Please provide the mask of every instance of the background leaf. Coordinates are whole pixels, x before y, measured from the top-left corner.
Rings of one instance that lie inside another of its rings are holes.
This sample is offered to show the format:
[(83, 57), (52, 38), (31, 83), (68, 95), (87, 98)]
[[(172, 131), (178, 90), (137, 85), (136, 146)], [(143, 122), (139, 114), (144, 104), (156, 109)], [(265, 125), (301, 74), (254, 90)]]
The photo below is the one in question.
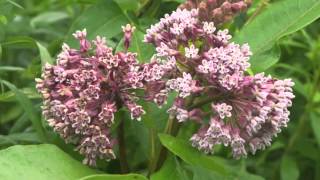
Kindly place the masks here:
[(276, 41), (282, 37), (292, 33), (304, 27), (320, 17), (320, 1), (316, 0), (283, 0), (271, 4), (258, 16), (250, 23), (243, 28), (234, 38), (235, 41), (239, 43), (249, 43), (253, 54), (250, 61), (256, 66), (251, 66), (255, 72), (262, 71), (266, 69), (277, 62), (274, 58), (266, 58), (266, 54), (268, 54), (268, 51), (272, 52), (269, 56), (275, 57), (275, 52), (270, 50), (274, 45)]
[(299, 178), (299, 170), (295, 160), (291, 157), (287, 155), (284, 155), (281, 162), (281, 179), (284, 180), (295, 180)]
[(43, 140), (43, 142), (46, 138), (45, 130), (44, 129), (41, 123), (41, 120), (33, 108), (35, 108), (34, 107), (31, 101), (21, 92), (12, 84), (6, 81), (0, 79), (0, 82), (4, 84), (12, 91), (16, 94), (17, 101), (18, 101), (23, 108), (24, 109), (38, 134), (39, 138)]
[(72, 46), (75, 46), (76, 42), (71, 34), (77, 30), (81, 30), (86, 28), (88, 33), (88, 39), (94, 39), (97, 35), (102, 36), (107, 38), (111, 38), (118, 34), (122, 32), (121, 26), (127, 24), (128, 22), (127, 18), (117, 4), (111, 0), (103, 1), (105, 0), (99, 0), (98, 3), (92, 6), (84, 12), (75, 21), (71, 27), (68, 34), (66, 42)]

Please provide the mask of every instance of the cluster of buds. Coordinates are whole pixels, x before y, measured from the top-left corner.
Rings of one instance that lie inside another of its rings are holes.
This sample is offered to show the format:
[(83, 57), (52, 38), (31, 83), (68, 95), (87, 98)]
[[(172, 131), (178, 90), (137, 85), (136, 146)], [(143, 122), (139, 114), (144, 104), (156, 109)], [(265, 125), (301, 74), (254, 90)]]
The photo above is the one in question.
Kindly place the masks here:
[(180, 5), (181, 10), (182, 9), (189, 9), (187, 10), (195, 9), (199, 8), (199, 18), (204, 21), (211, 21), (217, 24), (220, 24), (231, 20), (237, 15), (241, 12), (245, 12), (250, 6), (252, 2), (252, 0), (187, 0), (186, 2)]
[[(248, 151), (253, 153), (270, 145), (271, 139), (285, 127), (289, 119), (288, 107), (292, 105), (291, 101), (294, 97), (292, 90), (293, 83), (290, 79), (278, 80), (260, 73), (255, 76), (247, 76), (246, 72), (250, 66), (249, 59), (251, 55), (249, 46), (245, 44), (241, 46), (230, 41), (231, 37), (227, 30), (217, 30), (213, 21), (203, 21), (201, 10), (197, 9), (180, 9), (162, 18), (159, 23), (152, 25), (145, 36), (145, 42), (153, 44), (156, 48), (157, 54), (155, 54), (151, 63), (144, 65), (144, 71), (148, 98), (160, 105), (165, 102), (169, 92), (176, 91), (178, 95), (173, 106), (167, 112), (181, 122), (192, 120), (199, 123), (201, 127), (198, 132), (191, 137), (192, 145), (207, 153), (213, 153), (214, 145), (221, 144), (231, 147), (235, 159), (246, 156)], [(209, 0), (205, 2), (219, 2)], [(206, 113), (205, 109), (212, 109)]]
[[(112, 149), (116, 141), (110, 137), (110, 127), (114, 121), (114, 114), (121, 108), (127, 108), (131, 114), (131, 118), (139, 120), (144, 111), (136, 102), (138, 97), (135, 94), (133, 90), (143, 87), (143, 75), (140, 71), (140, 66), (137, 61), (135, 53), (125, 52), (119, 52), (113, 55), (113, 50), (106, 45), (106, 39), (98, 36), (91, 42), (86, 39), (86, 29), (82, 31), (77, 31), (73, 36), (80, 41), (80, 50), (72, 49), (66, 44), (63, 45), (62, 50), (57, 59), (57, 65), (51, 65), (47, 64), (44, 68), (41, 79), (36, 79), (38, 91), (42, 94), (44, 100), (43, 113), (48, 121), (50, 126), (66, 140), (66, 142), (75, 144), (79, 152), (85, 156), (84, 164), (95, 165), (97, 158), (106, 159), (114, 159), (115, 155)], [(134, 29), (129, 24), (124, 28), (125, 38), (125, 48), (129, 47), (131, 35)]]

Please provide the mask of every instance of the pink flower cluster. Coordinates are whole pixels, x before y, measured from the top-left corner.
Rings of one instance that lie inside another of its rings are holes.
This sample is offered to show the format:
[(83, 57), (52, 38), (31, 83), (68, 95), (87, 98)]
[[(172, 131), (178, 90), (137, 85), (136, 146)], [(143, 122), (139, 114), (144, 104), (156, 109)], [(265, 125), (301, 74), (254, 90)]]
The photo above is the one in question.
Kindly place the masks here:
[[(245, 44), (241, 46), (230, 41), (231, 37), (226, 30), (217, 30), (213, 22), (202, 21), (197, 9), (185, 10), (179, 9), (173, 13), (162, 18), (159, 23), (152, 25), (145, 36), (145, 42), (153, 44), (156, 48), (157, 54), (153, 57), (154, 61), (144, 65), (144, 73), (147, 78), (146, 89), (148, 97), (159, 105), (164, 104), (169, 93), (175, 90), (178, 94), (175, 103), (168, 111), (171, 116), (176, 118), (180, 123), (189, 119), (199, 123), (201, 127), (197, 133), (193, 135), (191, 139), (193, 146), (208, 153), (212, 152), (215, 144), (223, 144), (231, 147), (235, 159), (246, 155), (249, 151), (253, 153), (270, 145), (272, 137), (276, 136), (287, 123), (289, 114), (288, 109), (291, 105), (291, 101), (294, 97), (292, 90), (293, 82), (289, 80), (278, 80), (260, 73), (255, 76), (247, 76), (246, 72), (250, 66), (249, 59), (251, 55), (249, 46)], [(203, 107), (211, 107), (211, 112), (204, 112)], [(210, 123), (205, 122), (209, 117)]]
[[(115, 114), (120, 108), (124, 107), (128, 109), (131, 114), (131, 118), (139, 120), (144, 111), (140, 105), (136, 104), (137, 98), (132, 90), (143, 87), (142, 81), (144, 76), (140, 70), (140, 66), (136, 58), (136, 54), (128, 52), (120, 52), (113, 54), (112, 49), (106, 45), (106, 39), (98, 36), (91, 42), (86, 39), (86, 29), (82, 31), (78, 31), (73, 35), (80, 41), (80, 50), (73, 49), (64, 43), (62, 50), (57, 59), (57, 65), (46, 65), (43, 70), (42, 79), (36, 79), (37, 83), (37, 88), (44, 98), (43, 113), (48, 121), (50, 126), (66, 140), (66, 142), (75, 144), (79, 152), (85, 156), (84, 163), (94, 165), (97, 158), (106, 159), (111, 159), (115, 158), (112, 148), (116, 141), (110, 137), (110, 127), (113, 123)], [(125, 31), (127, 40), (125, 46), (129, 46), (130, 32), (130, 26), (126, 26)]]

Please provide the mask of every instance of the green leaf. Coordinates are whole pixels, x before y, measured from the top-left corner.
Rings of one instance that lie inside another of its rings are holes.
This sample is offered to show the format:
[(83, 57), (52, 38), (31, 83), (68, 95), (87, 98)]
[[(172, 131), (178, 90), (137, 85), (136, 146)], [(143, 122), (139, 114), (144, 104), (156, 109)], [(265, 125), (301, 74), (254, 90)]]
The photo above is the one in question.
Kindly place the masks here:
[(295, 160), (291, 157), (288, 155), (284, 155), (281, 162), (281, 167), (280, 172), (281, 170), (281, 180), (295, 180), (299, 178), (299, 169), (297, 165)]
[(50, 12), (46, 12), (42, 13), (31, 19), (30, 23), (31, 27), (36, 27), (42, 25), (48, 25), (65, 19), (69, 18), (69, 16), (66, 12), (60, 11), (54, 11)]
[[(133, 33), (132, 41), (128, 50), (131, 52), (136, 52), (138, 55), (138, 59), (140, 63), (150, 62), (150, 60), (152, 56), (154, 53), (154, 49), (151, 45), (144, 43), (143, 44), (144, 35), (145, 34), (138, 30)], [(125, 50), (124, 49), (123, 42), (124, 40), (122, 39), (118, 45), (116, 49), (117, 52)]]
[(54, 145), (43, 144), (41, 145), (31, 145), (23, 146), (19, 145), (10, 147), (4, 150), (0, 151), (0, 179), (12, 179), (53, 180), (75, 180), (85, 176), (100, 173), (83, 165), (79, 162), (73, 159), (68, 155)]
[[(24, 89), (20, 89), (20, 93), (21, 92), (26, 95), (29, 99), (40, 99), (41, 97), (36, 91), (34, 88), (22, 88)], [(0, 102), (11, 102), (16, 100), (16, 95), (14, 91), (8, 91), (4, 93), (1, 93), (0, 96)]]
[(194, 148), (188, 143), (184, 141), (166, 134), (161, 134), (159, 135), (161, 143), (169, 150), (174, 154), (178, 156), (182, 159), (189, 164), (209, 169), (220, 174), (226, 174), (226, 172), (225, 168), (221, 162), (218, 158), (208, 156), (200, 152), (196, 149)]
[(21, 45), (26, 45), (26, 46), (34, 48), (34, 47), (38, 48), (38, 49), (40, 56), (42, 65), (44, 65), (46, 63), (53, 64), (54, 61), (53, 60), (51, 56), (46, 47), (45, 47), (39, 42), (38, 42), (32, 38), (24, 36), (19, 36), (21, 37), (15, 37), (8, 39), (3, 43), (1, 44), (4, 46), (9, 46), (18, 44)]
[(41, 61), (42, 66), (44, 66), (46, 63), (53, 64), (54, 62), (50, 54), (46, 48), (40, 43), (39, 42), (35, 42), (39, 50)]
[(97, 175), (92, 175), (78, 179), (81, 180), (146, 180), (148, 179), (144, 176), (138, 174), (134, 174), (118, 175), (113, 175), (109, 174), (111, 175), (105, 174), (101, 174)]
[(5, 85), (12, 91), (16, 94), (16, 98), (19, 103), (23, 108), (31, 121), (34, 128), (38, 134), (39, 138), (44, 141), (45, 141), (46, 138), (45, 131), (42, 125), (41, 120), (37, 113), (35, 111), (34, 106), (28, 97), (24, 94), (18, 89), (17, 89), (15, 85), (14, 85), (9, 82), (0, 79), (0, 83), (2, 83)]
[(114, 0), (119, 6), (120, 7), (124, 10), (126, 11), (127, 10), (135, 11), (139, 9), (139, 1), (135, 0)]
[(312, 128), (317, 141), (319, 146), (320, 146), (320, 115), (315, 112), (311, 113), (310, 115)]
[[(280, 57), (280, 52), (281, 54), (280, 47), (277, 45), (276, 45), (270, 49), (263, 52), (259, 54), (252, 56), (251, 63), (251, 70), (253, 70), (255, 72), (261, 72), (269, 68), (273, 65), (277, 63)], [(258, 60), (255, 60), (256, 59)]]
[[(275, 43), (282, 37), (292, 33), (304, 27), (320, 17), (320, 0), (283, 0), (271, 4), (265, 10), (250, 23), (243, 28), (234, 38), (235, 41), (239, 43), (249, 43), (253, 54), (250, 61), (256, 66), (252, 66), (256, 72), (264, 70), (276, 63), (275, 56), (275, 52), (271, 50)], [(269, 56), (273, 56), (273, 58), (267, 58), (267, 61), (260, 58), (266, 58), (268, 51), (273, 53)]]
[(180, 175), (178, 167), (179, 169), (180, 167), (180, 172), (181, 170), (180, 166), (181, 165), (177, 166), (178, 161), (177, 163), (175, 159), (173, 156), (169, 156), (166, 160), (165, 162), (159, 171), (153, 174), (152, 173), (151, 180), (161, 180), (165, 179), (180, 180), (186, 180)]
[(6, 1), (16, 7), (21, 8), (19, 9), (24, 9), (21, 5), (17, 3), (12, 0), (6, 0)]
[(125, 25), (129, 22), (126, 17), (122, 11), (116, 3), (110, 0), (104, 1), (106, 0), (101, 0), (96, 4), (89, 8), (81, 15), (76, 19), (69, 31), (68, 36), (66, 42), (72, 46), (76, 46), (76, 42), (71, 34), (77, 30), (81, 30), (86, 28), (88, 33), (88, 39), (94, 39), (98, 35), (103, 36), (107, 38), (111, 38), (121, 33), (122, 31), (121, 25)]

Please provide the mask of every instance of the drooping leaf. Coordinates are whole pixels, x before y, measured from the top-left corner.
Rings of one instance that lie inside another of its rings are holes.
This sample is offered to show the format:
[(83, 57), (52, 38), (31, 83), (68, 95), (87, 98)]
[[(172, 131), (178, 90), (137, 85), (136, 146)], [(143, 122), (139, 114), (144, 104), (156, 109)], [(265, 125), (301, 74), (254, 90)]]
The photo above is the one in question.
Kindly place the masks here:
[(299, 177), (299, 169), (296, 162), (293, 158), (288, 155), (284, 155), (282, 158), (281, 163), (281, 180), (297, 180)]
[(189, 164), (209, 169), (217, 173), (222, 174), (226, 174), (226, 170), (223, 164), (218, 158), (208, 156), (200, 152), (196, 149), (194, 148), (188, 143), (184, 141), (166, 134), (161, 134), (159, 135), (161, 143), (166, 147), (166, 148)]
[(127, 24), (128, 22), (127, 18), (117, 4), (111, 0), (99, 0), (96, 4), (87, 9), (84, 13), (77, 18), (69, 30), (66, 42), (72, 46), (76, 46), (76, 42), (72, 36), (72, 33), (78, 30), (86, 29), (88, 33), (88, 39), (94, 39), (97, 35), (105, 37), (109, 39), (122, 32), (121, 26)]
[[(304, 27), (320, 17), (320, 0), (283, 0), (271, 4), (258, 16), (251, 22), (242, 29), (234, 38), (235, 41), (239, 43), (249, 43), (253, 54), (250, 61), (254, 64), (253, 69), (256, 72), (264, 70), (276, 63), (276, 58), (280, 55), (276, 55), (277, 51), (271, 50), (275, 43), (282, 37), (292, 33)], [(271, 57), (266, 57), (269, 51)]]
[(75, 180), (85, 176), (100, 173), (97, 171), (89, 168), (77, 161), (73, 159), (68, 155), (54, 145), (43, 144), (41, 145), (28, 145), (24, 146), (20, 145), (10, 147), (4, 150), (0, 151), (0, 179), (30, 179), (37, 180), (35, 179), (58, 180)]
[(146, 180), (148, 179), (144, 176), (137, 174), (132, 174), (118, 175), (104, 174), (101, 174), (97, 175), (92, 175), (84, 177), (78, 180)]

